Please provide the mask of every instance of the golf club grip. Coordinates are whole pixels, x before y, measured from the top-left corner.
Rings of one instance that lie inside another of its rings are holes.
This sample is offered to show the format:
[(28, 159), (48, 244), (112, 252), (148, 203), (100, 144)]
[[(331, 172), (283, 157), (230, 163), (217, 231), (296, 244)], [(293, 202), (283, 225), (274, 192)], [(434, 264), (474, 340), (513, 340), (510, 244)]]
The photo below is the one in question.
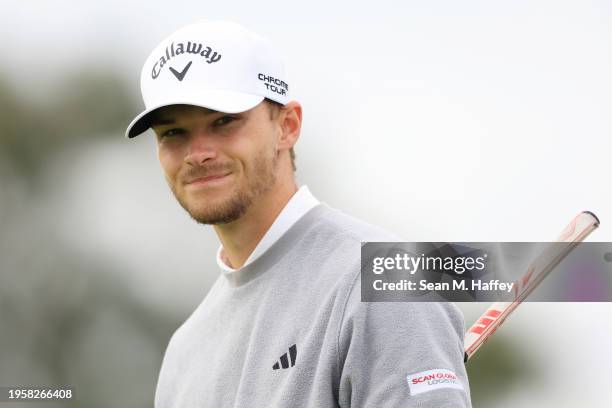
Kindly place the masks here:
[(527, 271), (515, 284), (514, 300), (510, 302), (495, 302), (479, 317), (466, 333), (464, 345), (464, 361), (467, 362), (490, 336), (502, 325), (505, 320), (525, 299), (539, 284), (571, 251), (578, 243), (582, 241), (595, 229), (599, 226), (599, 220), (592, 212), (584, 211), (576, 216), (561, 233), (557, 239), (556, 243), (565, 243), (569, 245), (562, 246), (550, 244), (535, 261), (531, 263)]

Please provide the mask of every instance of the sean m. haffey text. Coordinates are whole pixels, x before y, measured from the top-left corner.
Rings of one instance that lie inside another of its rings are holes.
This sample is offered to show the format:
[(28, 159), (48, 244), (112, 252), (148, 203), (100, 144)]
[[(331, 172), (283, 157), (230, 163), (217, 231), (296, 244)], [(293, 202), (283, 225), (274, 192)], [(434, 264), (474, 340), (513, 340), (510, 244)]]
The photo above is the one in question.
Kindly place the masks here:
[[(376, 275), (380, 275), (386, 272), (388, 273), (384, 276), (392, 281), (386, 281), (382, 279), (376, 279), (371, 282), (372, 288), (375, 292), (404, 291), (421, 293), (432, 291), (440, 293), (444, 292), (463, 291), (503, 292), (510, 293), (514, 287), (514, 283), (503, 282), (498, 279), (482, 280), (475, 277), (489, 273), (487, 262), (488, 254), (480, 252), (478, 256), (458, 255), (449, 256), (429, 255), (422, 254), (418, 256), (406, 253), (398, 253), (393, 256), (371, 257), (371, 272)], [(417, 282), (404, 279), (397, 280), (396, 272), (407, 272), (411, 277), (418, 272), (422, 273), (429, 272), (426, 279), (421, 279)], [(460, 279), (452, 279), (452, 282), (438, 282), (437, 274), (446, 274), (458, 277), (467, 274)]]

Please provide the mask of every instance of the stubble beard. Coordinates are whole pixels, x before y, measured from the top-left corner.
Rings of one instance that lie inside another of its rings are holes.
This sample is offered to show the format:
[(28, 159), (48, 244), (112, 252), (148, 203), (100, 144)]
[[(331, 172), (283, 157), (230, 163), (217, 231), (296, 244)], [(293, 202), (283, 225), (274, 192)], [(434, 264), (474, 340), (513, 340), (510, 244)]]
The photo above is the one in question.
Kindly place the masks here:
[(234, 221), (240, 218), (248, 211), (254, 200), (263, 195), (272, 189), (276, 183), (276, 173), (278, 162), (278, 158), (274, 151), (269, 158), (263, 151), (255, 155), (250, 171), (253, 177), (247, 180), (247, 186), (237, 185), (227, 198), (221, 202), (212, 204), (213, 203), (199, 202), (190, 204), (187, 199), (180, 196), (171, 185), (171, 189), (175, 197), (179, 203), (191, 217), (195, 221), (200, 224), (211, 225), (226, 224)]

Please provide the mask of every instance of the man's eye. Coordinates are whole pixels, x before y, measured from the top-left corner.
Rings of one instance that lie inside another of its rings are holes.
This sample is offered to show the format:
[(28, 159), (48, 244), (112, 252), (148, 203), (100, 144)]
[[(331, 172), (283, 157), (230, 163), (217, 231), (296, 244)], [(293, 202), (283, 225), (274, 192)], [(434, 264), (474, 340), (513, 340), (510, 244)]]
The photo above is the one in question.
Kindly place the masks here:
[(173, 129), (169, 129), (162, 134), (163, 137), (170, 137), (178, 135), (184, 133), (184, 130), (179, 128), (171, 128)]
[(230, 123), (236, 120), (237, 118), (233, 116), (227, 115), (226, 115), (214, 121), (213, 124), (215, 126), (222, 126)]

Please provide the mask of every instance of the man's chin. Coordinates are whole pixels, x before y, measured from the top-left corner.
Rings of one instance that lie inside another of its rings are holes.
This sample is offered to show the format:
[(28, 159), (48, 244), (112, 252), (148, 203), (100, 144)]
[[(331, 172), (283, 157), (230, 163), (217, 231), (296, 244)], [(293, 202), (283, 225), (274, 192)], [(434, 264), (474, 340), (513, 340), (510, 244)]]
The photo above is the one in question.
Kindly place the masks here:
[(227, 224), (237, 220), (243, 215), (243, 212), (236, 211), (216, 212), (198, 212), (188, 211), (189, 214), (193, 220), (200, 224), (211, 225), (216, 225)]
[(199, 205), (183, 205), (183, 207), (195, 221), (201, 224), (214, 225), (230, 223), (240, 218), (247, 210), (249, 203), (243, 200), (228, 200), (217, 203), (209, 203), (205, 206)]

